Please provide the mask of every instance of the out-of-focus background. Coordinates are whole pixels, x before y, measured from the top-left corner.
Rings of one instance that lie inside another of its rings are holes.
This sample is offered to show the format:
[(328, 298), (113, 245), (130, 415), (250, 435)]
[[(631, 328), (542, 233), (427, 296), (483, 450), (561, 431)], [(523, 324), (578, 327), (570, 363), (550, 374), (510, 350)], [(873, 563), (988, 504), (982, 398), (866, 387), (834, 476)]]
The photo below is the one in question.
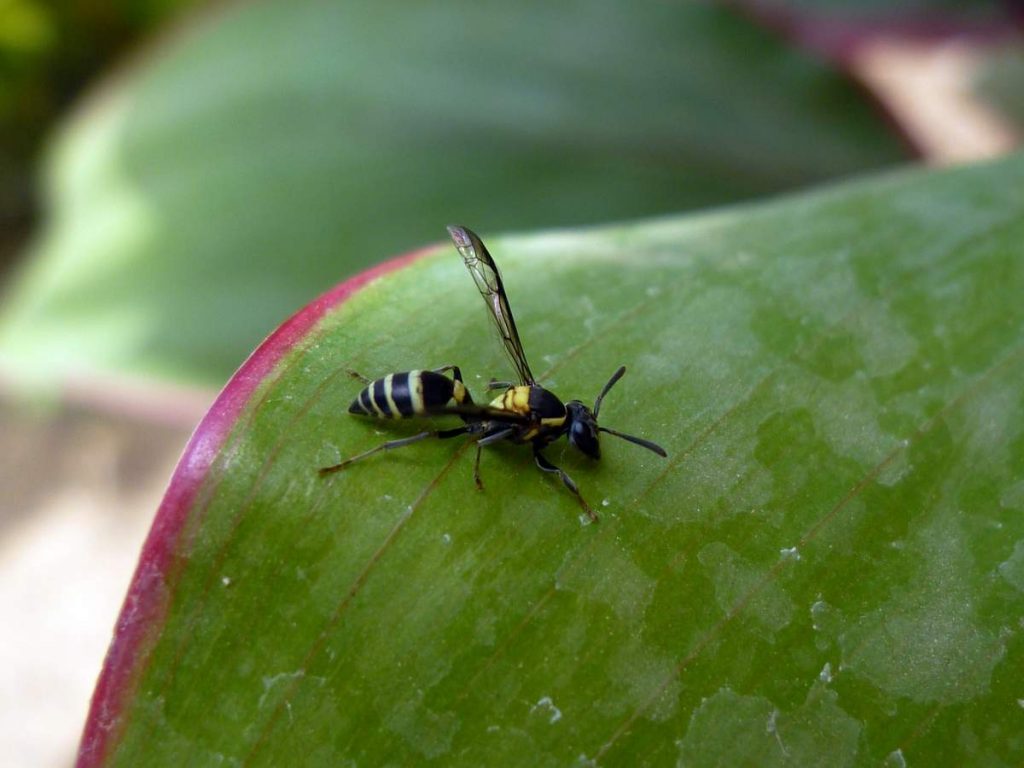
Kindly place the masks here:
[(70, 765), (94, 682), (141, 543), (187, 435), (233, 370), (277, 323), (331, 285), (389, 256), (436, 241), (451, 220), (489, 231), (573, 226), (648, 216), (750, 200), (908, 163), (960, 163), (1009, 152), (1024, 136), (1024, 14), (1019, 3), (910, 0), (900, 3), (793, 0), (636, 4), (624, 0), (550, 4), (293, 3), (282, 0), (212, 4), (198, 0), (6, 0), (0, 4), (0, 622), (0, 760), (5, 765)]

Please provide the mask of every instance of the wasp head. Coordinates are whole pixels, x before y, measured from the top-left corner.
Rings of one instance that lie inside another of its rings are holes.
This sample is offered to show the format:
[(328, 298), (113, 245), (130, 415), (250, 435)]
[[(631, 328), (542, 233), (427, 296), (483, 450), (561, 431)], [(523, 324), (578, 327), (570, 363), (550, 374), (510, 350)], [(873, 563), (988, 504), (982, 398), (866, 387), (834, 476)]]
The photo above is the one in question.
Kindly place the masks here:
[(647, 449), (663, 457), (668, 455), (659, 445), (645, 439), (630, 435), (605, 427), (599, 427), (597, 421), (600, 407), (604, 397), (625, 372), (624, 365), (615, 372), (597, 397), (592, 411), (578, 400), (570, 401), (566, 406), (569, 421), (568, 436), (569, 443), (596, 460), (600, 457), (600, 450), (598, 432), (605, 432)]
[(570, 444), (585, 454), (595, 459), (600, 459), (600, 446), (598, 436), (599, 430), (595, 414), (579, 400), (573, 400), (566, 404), (569, 424), (568, 429), (568, 440)]

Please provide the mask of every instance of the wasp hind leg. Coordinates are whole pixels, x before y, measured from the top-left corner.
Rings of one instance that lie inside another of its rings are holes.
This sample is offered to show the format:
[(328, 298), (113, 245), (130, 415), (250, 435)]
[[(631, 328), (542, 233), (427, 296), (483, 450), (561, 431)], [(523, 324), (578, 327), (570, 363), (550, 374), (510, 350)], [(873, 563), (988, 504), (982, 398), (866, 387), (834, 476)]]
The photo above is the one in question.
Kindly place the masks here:
[(359, 381), (364, 385), (368, 385), (372, 383), (371, 379), (356, 371), (351, 369), (346, 369), (346, 372), (350, 377)]
[(449, 371), (453, 371), (453, 379), (462, 382), (463, 380), (461, 370), (458, 365), (446, 365), (438, 368), (432, 369), (433, 373), (443, 374)]
[[(446, 365), (438, 368), (432, 369), (432, 372), (442, 374), (448, 371), (453, 371), (453, 379), (459, 381), (463, 381), (460, 368), (456, 365)], [(372, 379), (352, 369), (346, 369), (346, 373), (352, 378), (357, 380), (366, 385), (373, 383)]]
[(343, 469), (349, 465), (383, 451), (387, 451), (407, 446), (425, 439), (433, 437), (441, 439), (453, 438), (468, 432), (469, 426), (465, 426), (444, 430), (426, 431), (410, 437), (386, 442), (376, 447), (331, 466), (319, 468), (319, 475), (326, 475)]
[(598, 517), (581, 495), (578, 488), (573, 480), (560, 468), (552, 464), (543, 456), (539, 450), (534, 450), (534, 457), (537, 465), (542, 471), (550, 473), (557, 473), (563, 484), (569, 491), (575, 495), (586, 513), (592, 522), (598, 522)]

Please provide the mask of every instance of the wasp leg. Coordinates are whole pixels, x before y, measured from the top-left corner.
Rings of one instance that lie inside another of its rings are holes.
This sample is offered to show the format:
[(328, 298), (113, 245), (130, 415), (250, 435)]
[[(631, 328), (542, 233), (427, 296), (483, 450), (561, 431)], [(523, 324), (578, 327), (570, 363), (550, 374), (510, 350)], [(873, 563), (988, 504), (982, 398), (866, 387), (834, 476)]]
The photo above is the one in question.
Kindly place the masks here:
[(453, 371), (453, 379), (459, 381), (463, 381), (460, 368), (456, 365), (446, 365), (438, 368), (432, 369), (432, 372), (442, 374), (448, 371)]
[(486, 433), (477, 443), (480, 446), (486, 446), (496, 442), (509, 438), (516, 431), (516, 427), (509, 427), (498, 430), (498, 431)]
[(371, 379), (363, 375), (358, 372), (351, 369), (346, 369), (346, 371), (351, 378), (358, 380), (365, 385), (372, 383)]
[(478, 489), (483, 491), (483, 486), (479, 470), (482, 447), (495, 443), (508, 438), (514, 433), (515, 428), (505, 428), (497, 431), (488, 433), (478, 440), (476, 444), (477, 448), (474, 469), (474, 480)]
[(331, 466), (320, 468), (318, 473), (325, 475), (342, 469), (355, 462), (366, 458), (379, 452), (391, 450), (409, 445), (431, 437), (443, 439), (455, 437), (464, 434), (469, 431), (469, 427), (465, 426), (444, 430), (423, 432), (410, 437), (386, 442), (376, 447)]
[(477, 488), (480, 492), (484, 488), (480, 474), (480, 462), (482, 451), (482, 447), (478, 442), (476, 446), (476, 454), (474, 466), (474, 481)]
[(498, 381), (492, 378), (488, 383), (486, 389), (489, 391), (501, 389), (509, 389), (515, 386), (514, 382)]
[(538, 467), (543, 471), (551, 473), (557, 473), (565, 487), (576, 496), (589, 518), (594, 522), (598, 522), (598, 517), (583, 498), (578, 489), (575, 483), (563, 470), (552, 464), (541, 454), (539, 450), (535, 450), (534, 455), (535, 461)]

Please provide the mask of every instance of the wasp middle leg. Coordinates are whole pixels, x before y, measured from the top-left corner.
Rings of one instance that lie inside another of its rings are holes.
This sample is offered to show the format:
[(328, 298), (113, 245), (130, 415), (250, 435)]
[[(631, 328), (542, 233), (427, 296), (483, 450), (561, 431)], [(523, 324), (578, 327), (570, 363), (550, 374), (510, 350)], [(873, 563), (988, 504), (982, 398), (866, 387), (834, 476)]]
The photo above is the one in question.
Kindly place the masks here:
[(474, 466), (474, 480), (478, 490), (483, 490), (483, 485), (480, 473), (480, 462), (482, 450), (484, 446), (510, 438), (515, 432), (515, 427), (509, 427), (487, 433), (476, 442), (476, 454)]

